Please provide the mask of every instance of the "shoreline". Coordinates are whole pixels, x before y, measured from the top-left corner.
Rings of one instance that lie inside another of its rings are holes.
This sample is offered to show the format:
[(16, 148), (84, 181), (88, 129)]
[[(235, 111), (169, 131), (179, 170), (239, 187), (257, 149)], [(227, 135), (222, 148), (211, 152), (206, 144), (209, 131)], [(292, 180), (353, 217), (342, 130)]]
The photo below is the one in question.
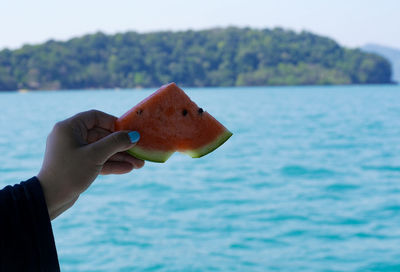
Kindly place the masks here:
[[(265, 85), (243, 86), (188, 86), (180, 85), (180, 87), (187, 89), (215, 88), (255, 88), (266, 87), (270, 88), (289, 87), (341, 87), (339, 86), (348, 87), (353, 87), (366, 86), (364, 87), (373, 86), (400, 86), (400, 83), (393, 82), (391, 83), (358, 84), (329, 84), (321, 85), (317, 84), (313, 85)], [(96, 91), (100, 90), (117, 91), (138, 90), (137, 91), (149, 89), (157, 89), (161, 87), (161, 85), (159, 86), (141, 87), (141, 86), (133, 88), (105, 88), (101, 87), (97, 88), (93, 87), (89, 88), (65, 89), (61, 88), (62, 89), (28, 89), (6, 90), (0, 90), (0, 93), (5, 92), (29, 93), (38, 91), (43, 92), (73, 91)]]

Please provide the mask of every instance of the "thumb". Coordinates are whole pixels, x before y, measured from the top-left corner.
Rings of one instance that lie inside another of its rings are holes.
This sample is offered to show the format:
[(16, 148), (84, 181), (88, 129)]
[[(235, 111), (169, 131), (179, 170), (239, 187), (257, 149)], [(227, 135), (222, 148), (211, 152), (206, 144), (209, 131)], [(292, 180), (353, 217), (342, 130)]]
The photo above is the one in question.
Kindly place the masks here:
[(126, 132), (128, 131), (119, 131), (111, 134), (93, 143), (88, 146), (90, 150), (91, 156), (95, 161), (100, 163), (104, 163), (113, 155), (119, 152), (125, 151), (131, 148), (138, 142), (140, 138), (140, 134), (136, 131)]

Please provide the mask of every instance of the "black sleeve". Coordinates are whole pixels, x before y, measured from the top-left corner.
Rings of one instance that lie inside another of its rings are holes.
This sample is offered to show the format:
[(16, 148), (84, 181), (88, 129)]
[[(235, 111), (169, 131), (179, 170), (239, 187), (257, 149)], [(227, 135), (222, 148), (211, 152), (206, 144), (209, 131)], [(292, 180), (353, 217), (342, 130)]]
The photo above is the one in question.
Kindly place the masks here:
[(38, 179), (34, 177), (26, 181), (16, 185), (6, 187), (0, 191), (0, 271), (44, 271), (49, 272), (60, 271), (56, 249), (50, 220), (42, 189)]

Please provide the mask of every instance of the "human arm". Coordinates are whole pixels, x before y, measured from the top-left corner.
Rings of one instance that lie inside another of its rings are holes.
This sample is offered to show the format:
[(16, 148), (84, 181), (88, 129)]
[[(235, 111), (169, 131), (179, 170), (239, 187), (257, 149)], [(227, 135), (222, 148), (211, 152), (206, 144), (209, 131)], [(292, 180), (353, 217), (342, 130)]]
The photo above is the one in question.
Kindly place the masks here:
[(55, 243), (50, 220), (56, 217), (73, 205), (81, 193), (86, 190), (99, 174), (122, 174), (143, 166), (144, 162), (122, 152), (132, 147), (139, 138), (139, 133), (123, 131), (115, 133), (114, 128), (115, 117), (102, 112), (92, 110), (87, 112), (80, 113), (55, 125), (47, 140), (45, 156), (41, 170), (37, 176), (13, 186), (7, 186), (0, 191), (0, 271), (47, 271), (51, 272), (60, 271)]

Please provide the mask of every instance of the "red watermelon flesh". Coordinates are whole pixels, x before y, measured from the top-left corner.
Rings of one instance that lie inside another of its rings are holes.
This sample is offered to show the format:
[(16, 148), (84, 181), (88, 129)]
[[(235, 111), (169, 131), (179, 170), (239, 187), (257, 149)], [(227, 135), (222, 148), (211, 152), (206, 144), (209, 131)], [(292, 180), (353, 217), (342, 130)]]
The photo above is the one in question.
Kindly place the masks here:
[(141, 135), (139, 142), (127, 152), (140, 159), (156, 162), (164, 162), (176, 151), (188, 154), (194, 158), (199, 158), (211, 152), (220, 146), (232, 136), (232, 133), (228, 130), (212, 116), (194, 103), (174, 82), (164, 86), (135, 106), (116, 121), (115, 126), (116, 130), (125, 130), (138, 131)]

